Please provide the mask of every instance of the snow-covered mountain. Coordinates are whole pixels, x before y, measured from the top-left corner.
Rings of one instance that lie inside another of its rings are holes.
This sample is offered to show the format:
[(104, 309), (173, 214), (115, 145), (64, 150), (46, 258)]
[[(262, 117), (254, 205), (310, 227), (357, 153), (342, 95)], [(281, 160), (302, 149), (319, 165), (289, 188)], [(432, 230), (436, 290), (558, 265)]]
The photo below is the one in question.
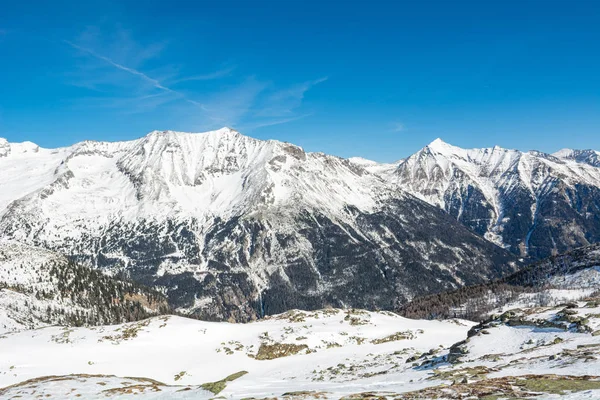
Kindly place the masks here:
[(553, 154), (555, 156), (558, 158), (568, 160), (572, 160), (576, 161), (580, 163), (585, 163), (596, 167), (600, 167), (600, 152), (593, 150), (579, 150), (567, 149), (563, 149)]
[(136, 281), (162, 289), (176, 307), (205, 318), (245, 320), (294, 308), (314, 309), (330, 305), (390, 309), (418, 294), (430, 293), (499, 276), (516, 268), (513, 256), (467, 230), (447, 214), (401, 190), (398, 185), (368, 166), (320, 153), (308, 153), (289, 143), (252, 139), (228, 128), (200, 134), (157, 131), (137, 140), (116, 143), (84, 142), (64, 149), (43, 149), (31, 143), (15, 144), (3, 142), (0, 163), (0, 236), (66, 254), (83, 264), (113, 272), (123, 271)]
[(535, 151), (523, 152), (501, 148), (465, 149), (453, 146), (437, 139), (416, 153), (402, 161), (393, 172), (381, 175), (401, 188), (430, 203), (443, 209), (475, 232), (518, 255), (538, 259), (577, 247), (600, 241), (600, 171), (597, 151), (564, 150), (552, 155)]
[(0, 333), (26, 328), (35, 328), (51, 324), (59, 324), (78, 326), (128, 322), (169, 311), (164, 296), (136, 284), (109, 277), (96, 270), (75, 264), (64, 256), (50, 251), (10, 241), (0, 241)]

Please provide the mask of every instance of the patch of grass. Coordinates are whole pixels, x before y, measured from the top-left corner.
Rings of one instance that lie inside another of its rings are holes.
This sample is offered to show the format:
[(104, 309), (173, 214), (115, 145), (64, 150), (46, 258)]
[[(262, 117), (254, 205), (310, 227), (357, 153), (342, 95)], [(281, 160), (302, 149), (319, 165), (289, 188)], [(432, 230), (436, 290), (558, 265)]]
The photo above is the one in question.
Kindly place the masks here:
[(270, 360), (283, 357), (294, 355), (299, 353), (304, 350), (308, 350), (308, 346), (304, 344), (299, 345), (295, 344), (278, 343), (272, 344), (267, 344), (263, 343), (259, 348), (258, 352), (255, 357), (258, 360)]
[(354, 340), (358, 345), (362, 345), (365, 341), (366, 339), (363, 337), (356, 336), (352, 336), (348, 338), (352, 340)]
[(322, 341), (326, 346), (327, 349), (334, 348), (338, 348), (343, 346), (336, 342), (329, 342), (322, 340)]
[(299, 399), (311, 399), (309, 398), (318, 399), (326, 399), (327, 397), (327, 393), (323, 392), (309, 391), (297, 391), (293, 392), (288, 392), (283, 394), (282, 397), (286, 398)]
[(398, 332), (388, 336), (382, 338), (371, 340), (372, 345), (373, 344), (381, 344), (390, 342), (395, 341), (410, 339), (412, 339), (416, 336), (410, 331), (405, 331), (403, 332)]
[(434, 375), (428, 378), (430, 380), (447, 380), (460, 381), (465, 379), (472, 380), (480, 380), (486, 378), (486, 375), (495, 370), (482, 366), (478, 366), (474, 367), (458, 369), (434, 370)]
[(206, 383), (199, 386), (206, 390), (211, 392), (216, 395), (225, 389), (228, 383), (240, 378), (248, 373), (247, 371), (239, 371), (239, 372), (232, 374), (225, 378), (219, 381)]
[(180, 372), (174, 376), (174, 380), (177, 381), (178, 381), (183, 378), (183, 376), (187, 375), (186, 374), (186, 371), (182, 371)]
[(135, 395), (141, 393), (145, 393), (146, 391), (159, 392), (161, 391), (160, 387), (156, 385), (152, 385), (136, 384), (138, 385), (133, 385), (125, 387), (115, 388), (105, 390), (101, 392), (107, 396), (113, 396), (134, 394)]
[(576, 392), (596, 389), (600, 389), (600, 381), (596, 381), (583, 379), (563, 379), (559, 377), (555, 379), (547, 378), (520, 380), (515, 383), (516, 385), (524, 388), (529, 391), (541, 393), (556, 394), (566, 394), (569, 392)]
[(71, 329), (67, 327), (63, 328), (63, 332), (61, 334), (53, 335), (52, 334), (51, 340), (55, 342), (56, 343), (63, 344), (67, 344), (72, 342), (70, 338), (70, 334), (74, 332), (74, 329)]
[[(488, 400), (534, 398), (539, 395), (548, 394), (555, 394), (564, 395), (569, 393), (594, 389), (600, 389), (600, 377), (594, 376), (566, 376), (547, 374), (549, 375), (536, 375), (510, 376), (478, 380), (471, 382), (467, 379), (461, 382), (455, 382), (451, 385), (441, 385), (427, 388), (412, 392), (393, 395), (393, 400), (442, 399), (483, 399)], [(347, 397), (352, 398), (366, 398), (364, 397)], [(366, 397), (370, 399), (379, 397)]]
[(150, 324), (151, 320), (147, 320), (130, 324), (122, 327), (115, 330), (115, 332), (119, 332), (119, 334), (103, 336), (99, 341), (107, 340), (113, 342), (113, 344), (118, 344), (122, 341), (132, 339), (137, 337), (139, 332)]

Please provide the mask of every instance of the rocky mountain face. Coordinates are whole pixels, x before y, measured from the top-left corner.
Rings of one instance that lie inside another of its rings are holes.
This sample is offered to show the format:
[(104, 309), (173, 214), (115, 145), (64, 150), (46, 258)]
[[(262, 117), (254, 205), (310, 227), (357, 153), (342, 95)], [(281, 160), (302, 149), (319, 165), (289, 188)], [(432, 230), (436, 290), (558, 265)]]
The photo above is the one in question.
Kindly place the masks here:
[(399, 163), (393, 171), (387, 169), (379, 175), (406, 191), (444, 210), (471, 230), (517, 255), (535, 260), (600, 241), (600, 168), (598, 152), (592, 151), (563, 150), (553, 155), (533, 151), (523, 152), (496, 147), (483, 149), (464, 149), (453, 146), (438, 139)]
[(475, 234), (443, 211), (403, 191), (402, 186), (382, 175), (390, 168), (378, 168), (319, 153), (307, 153), (297, 146), (282, 142), (254, 140), (227, 128), (202, 134), (154, 132), (138, 140), (117, 143), (85, 142), (67, 148), (48, 150), (29, 143), (16, 144), (3, 142), (0, 160), (0, 236), (68, 255), (71, 260), (112, 273), (122, 273), (134, 280), (161, 290), (178, 310), (208, 319), (227, 319), (243, 321), (295, 308), (314, 309), (328, 306), (393, 309), (417, 295), (436, 292), (482, 281), (516, 270), (518, 263), (513, 255)]
[(50, 251), (10, 241), (0, 241), (0, 333), (25, 328), (35, 328), (49, 324), (60, 324), (73, 326), (123, 323), (142, 319), (169, 311), (165, 296), (134, 283), (107, 276), (96, 270), (76, 264), (64, 256)]

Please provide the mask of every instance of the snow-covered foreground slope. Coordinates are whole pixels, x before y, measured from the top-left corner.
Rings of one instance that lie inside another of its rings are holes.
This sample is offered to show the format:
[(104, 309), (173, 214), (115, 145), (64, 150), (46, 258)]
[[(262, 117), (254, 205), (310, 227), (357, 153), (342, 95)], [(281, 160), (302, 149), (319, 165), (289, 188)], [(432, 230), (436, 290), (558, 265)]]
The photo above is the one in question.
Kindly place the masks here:
[(0, 398), (28, 398), (38, 395), (65, 398), (181, 398), (208, 399), (216, 395), (231, 399), (252, 398), (374, 398), (414, 399), (439, 398), (514, 398), (545, 394), (542, 398), (559, 398), (561, 394), (577, 392), (577, 398), (592, 398), (600, 393), (598, 350), (600, 346), (600, 299), (560, 307), (517, 310), (506, 313), (480, 325), (460, 320), (435, 321), (409, 320), (393, 314), (329, 309), (315, 312), (292, 311), (257, 322), (245, 324), (213, 323), (168, 316), (122, 325), (88, 328), (69, 328), (51, 327), (6, 334), (0, 339)]
[[(241, 370), (249, 372), (228, 385), (220, 395), (236, 398), (281, 395), (286, 392), (302, 390), (326, 391), (339, 394), (375, 390), (395, 389), (401, 386), (419, 388), (423, 383), (410, 384), (409, 380), (419, 375), (416, 371), (404, 373), (407, 358), (432, 350), (436, 352), (462, 339), (472, 324), (460, 321), (414, 321), (391, 314), (360, 311), (325, 310), (310, 313), (295, 311), (258, 322), (246, 324), (212, 323), (176, 317), (159, 317), (132, 324), (91, 328), (67, 328), (53, 327), (8, 334), (0, 338), (0, 387), (43, 376), (78, 374), (128, 376), (150, 378), (169, 385), (180, 385), (193, 388), (199, 398), (211, 398), (213, 393), (204, 393), (195, 387), (204, 383), (218, 381)], [(105, 387), (89, 383), (99, 394)], [(81, 385), (67, 381), (67, 387)], [(7, 394), (18, 394), (17, 388)], [(166, 399), (173, 394), (162, 393)]]
[[(600, 241), (600, 165), (597, 152), (590, 150), (584, 151), (564, 150), (552, 155), (535, 151), (524, 152), (500, 148), (464, 149), (446, 143), (438, 139), (399, 163), (393, 172), (388, 168), (380, 169), (382, 177), (397, 183), (399, 187), (434, 205), (443, 209), (472, 230), (519, 255), (538, 259)], [(377, 171), (377, 165), (370, 165), (371, 170)]]
[(83, 264), (113, 272), (123, 272), (133, 280), (163, 291), (175, 308), (208, 319), (246, 321), (295, 308), (316, 309), (331, 306), (390, 310), (412, 297), (475, 283), (513, 271), (519, 265), (513, 255), (482, 239), (438, 209), (406, 193), (374, 172), (369, 166), (320, 153), (308, 153), (290, 143), (256, 140), (227, 128), (207, 133), (154, 132), (130, 142), (85, 142), (54, 151), (27, 144), (4, 143), (0, 166), (0, 236), (65, 254)]

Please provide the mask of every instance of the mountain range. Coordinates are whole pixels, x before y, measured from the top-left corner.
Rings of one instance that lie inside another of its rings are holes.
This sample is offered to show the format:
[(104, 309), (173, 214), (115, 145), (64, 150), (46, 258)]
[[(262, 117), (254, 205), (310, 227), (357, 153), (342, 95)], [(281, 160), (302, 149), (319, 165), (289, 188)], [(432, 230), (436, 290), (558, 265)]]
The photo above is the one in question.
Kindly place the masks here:
[(75, 264), (128, 278), (162, 292), (178, 311), (205, 319), (245, 321), (295, 308), (356, 307), (371, 309), (395, 309), (415, 297), (496, 279), (517, 270), (525, 262), (600, 240), (600, 171), (597, 152), (564, 150), (553, 155), (497, 148), (464, 150), (437, 140), (399, 163), (381, 164), (359, 158), (345, 159), (320, 153), (310, 153), (290, 143), (256, 140), (227, 128), (200, 134), (155, 131), (142, 138), (126, 142), (84, 142), (60, 149), (44, 149), (32, 143), (10, 143), (0, 138), (0, 237), (11, 242), (63, 254)]
[(443, 209), (473, 231), (517, 255), (536, 260), (600, 241), (600, 171), (597, 151), (562, 150), (552, 155), (536, 151), (521, 152), (498, 147), (482, 149), (461, 149), (437, 139), (423, 149), (399, 163), (397, 168), (387, 174), (390, 180), (395, 180), (399, 186), (418, 197)]

